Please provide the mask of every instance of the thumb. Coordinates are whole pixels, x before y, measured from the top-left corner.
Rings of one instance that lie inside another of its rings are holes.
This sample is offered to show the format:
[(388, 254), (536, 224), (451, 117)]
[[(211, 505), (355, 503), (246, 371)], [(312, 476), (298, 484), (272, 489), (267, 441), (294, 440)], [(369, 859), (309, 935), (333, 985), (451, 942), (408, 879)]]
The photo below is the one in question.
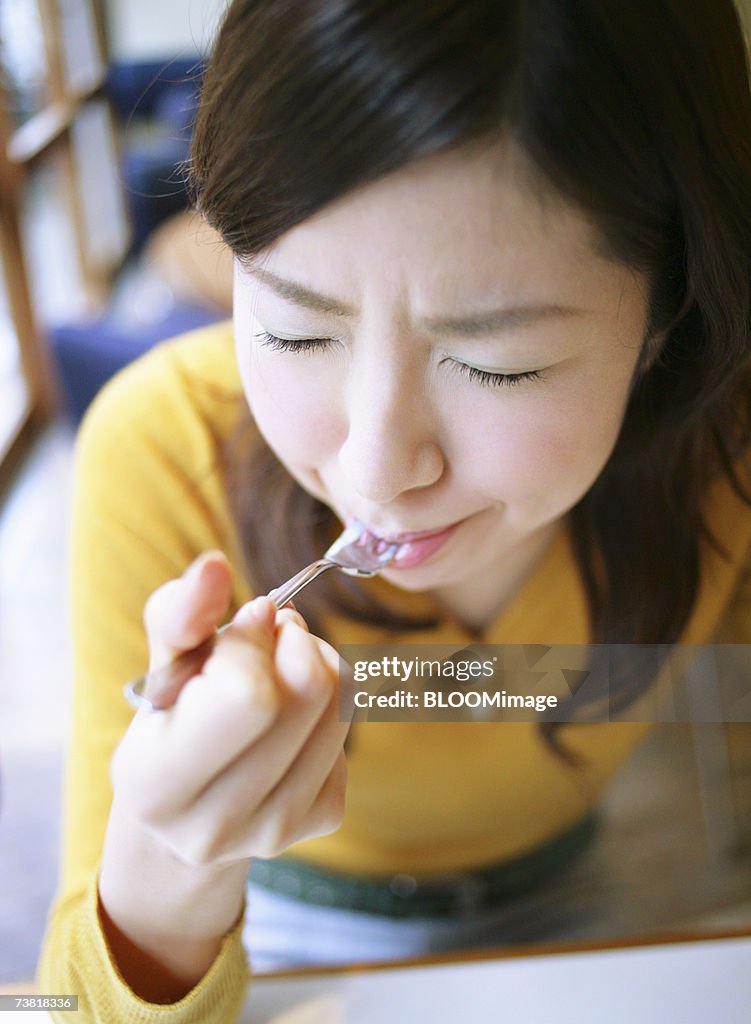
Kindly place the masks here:
[(155, 669), (171, 661), (177, 654), (196, 647), (212, 636), (226, 614), (232, 593), (232, 568), (222, 551), (212, 550), (203, 553), (191, 564), (182, 576), (165, 584), (152, 594), (146, 605), (144, 619), (150, 647), (150, 669)]

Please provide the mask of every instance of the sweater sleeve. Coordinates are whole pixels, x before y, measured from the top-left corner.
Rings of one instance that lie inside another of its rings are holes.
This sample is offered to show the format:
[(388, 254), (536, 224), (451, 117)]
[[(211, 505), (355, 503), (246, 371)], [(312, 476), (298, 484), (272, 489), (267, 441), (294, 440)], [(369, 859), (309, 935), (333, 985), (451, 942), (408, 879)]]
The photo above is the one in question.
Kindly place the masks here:
[[(66, 770), (60, 880), (50, 915), (38, 969), (39, 990), (80, 994), (81, 1021), (154, 1022), (168, 1018), (173, 1023), (235, 1021), (244, 996), (248, 973), (241, 941), (241, 922), (229, 933), (211, 970), (183, 1000), (168, 1007), (146, 1004), (126, 986), (110, 956), (97, 914), (97, 874), (111, 801), (110, 759), (133, 714), (123, 698), (123, 683), (146, 670), (149, 655), (141, 617), (147, 597), (164, 582), (181, 574), (193, 558), (208, 548), (220, 548), (238, 566), (234, 534), (224, 500), (217, 445), (217, 422), (231, 424), (230, 402), (225, 402), (217, 417), (208, 417), (200, 399), (200, 375), (193, 391), (180, 358), (180, 342), (159, 347), (118, 376), (102, 391), (83, 423), (77, 443), (70, 551), (71, 624), (74, 661), (73, 704)], [(249, 598), (238, 573), (232, 606)], [(227, 359), (227, 339), (216, 338), (217, 350)], [(200, 341), (210, 352), (211, 336)]]
[[(151, 1004), (136, 996), (122, 978), (109, 952), (98, 918), (97, 875), (94, 871), (84, 894), (73, 894), (68, 905), (60, 904), (51, 922), (38, 974), (39, 991), (78, 994), (79, 1020), (104, 1024), (228, 1024), (239, 1019), (248, 980), (248, 967), (242, 940), (242, 919), (225, 938), (221, 950), (208, 972), (180, 1002), (163, 1005)], [(66, 1024), (69, 1014), (50, 1012), (53, 1020)]]

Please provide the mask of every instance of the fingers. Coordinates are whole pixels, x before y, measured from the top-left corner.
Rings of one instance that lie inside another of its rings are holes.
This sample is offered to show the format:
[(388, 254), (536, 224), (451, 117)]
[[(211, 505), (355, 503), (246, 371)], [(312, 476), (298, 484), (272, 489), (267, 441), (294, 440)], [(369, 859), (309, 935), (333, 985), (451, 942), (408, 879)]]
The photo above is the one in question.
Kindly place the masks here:
[[(247, 856), (274, 856), (306, 834), (322, 834), (337, 827), (343, 812), (345, 762), (342, 748), (348, 725), (339, 721), (336, 676), (326, 666), (318, 650), (318, 641), (291, 623), (285, 628), (277, 649), (277, 663), (284, 681), (283, 711), (274, 726), (232, 767), (232, 771), (216, 780), (205, 795), (232, 809), (232, 823), (215, 835), (215, 855), (227, 845), (232, 848), (230, 836), (234, 836), (235, 852), (242, 850)], [(318, 796), (338, 763), (338, 789), (331, 782), (326, 796)]]
[(150, 668), (154, 669), (169, 662), (176, 654), (196, 647), (212, 635), (226, 613), (231, 596), (232, 586), (232, 571), (226, 556), (220, 551), (206, 551), (194, 561), (181, 578), (166, 583), (151, 595), (145, 608), (144, 619), (150, 647)]
[(309, 632), (308, 625), (303, 617), (290, 602), (276, 613), (276, 619), (277, 625), (280, 629), (285, 623), (290, 622), (294, 623), (306, 632)]
[[(203, 792), (208, 794), (208, 784), (212, 786), (211, 798), (234, 807), (238, 816), (248, 812), (260, 804), (286, 774), (313, 731), (318, 732), (318, 723), (331, 701), (335, 683), (322, 660), (315, 639), (292, 622), (287, 622), (282, 628), (276, 643), (273, 662), (258, 664), (255, 688), (252, 677), (246, 681), (246, 700), (259, 703), (245, 718), (245, 746), (238, 752), (243, 754), (243, 764), (232, 765), (232, 771), (225, 774), (215, 771), (212, 779), (207, 779)], [(198, 692), (213, 699), (215, 694), (224, 694), (231, 683), (229, 659), (238, 655), (224, 640), (232, 640), (232, 628), (224, 634), (215, 654), (206, 665), (206, 681), (200, 677), (190, 683), (184, 691), (184, 699), (199, 702)], [(229, 714), (233, 722), (216, 725), (225, 763), (232, 750), (231, 736), (238, 723), (240, 711), (236, 707)], [(202, 708), (196, 711), (196, 729), (208, 730), (209, 722), (206, 716), (213, 713)], [(213, 682), (212, 673), (222, 680), (222, 689), (204, 684)], [(250, 662), (243, 660), (239, 669), (251, 676)], [(204, 750), (210, 749), (211, 742), (205, 733), (201, 743)], [(273, 696), (265, 690), (265, 684), (272, 680)], [(183, 735), (184, 742), (197, 742), (197, 738)], [(196, 793), (186, 793), (185, 798), (190, 800)]]
[(346, 760), (342, 747), (347, 725), (338, 721), (334, 702), (312, 736), (281, 781), (255, 810), (247, 822), (246, 850), (253, 856), (272, 857), (278, 855), (295, 842), (334, 831), (340, 825), (344, 812), (346, 777)]
[(295, 779), (294, 793), (290, 794), (287, 780), (253, 813), (241, 818), (242, 807), (235, 806), (233, 814), (225, 819), (225, 828), (215, 831), (211, 839), (204, 833), (200, 845), (194, 838), (192, 852), (197, 863), (219, 863), (259, 856), (264, 858), (277, 856), (294, 843), (328, 834), (339, 827), (344, 816), (346, 791), (347, 767), (343, 751), (339, 748), (333, 755), (333, 763), (322, 782), (320, 776), (314, 776), (305, 768), (304, 786), (300, 787)]
[(265, 596), (259, 596), (242, 606), (235, 615), (233, 621), (235, 625), (251, 624), (260, 625), (266, 630), (273, 630), (275, 625), (276, 607), (272, 600)]
[[(277, 635), (285, 623), (293, 622), (306, 632), (309, 632), (307, 623), (298, 610), (289, 604), (279, 610), (271, 598), (265, 597), (258, 597), (240, 608), (235, 617), (235, 621), (243, 621), (247, 615), (249, 621), (255, 621), (259, 615), (263, 615), (264, 621), (275, 623)], [(265, 604), (261, 605), (262, 600)]]
[[(304, 747), (293, 760), (287, 773), (274, 785), (269, 777), (262, 783), (258, 774), (259, 768), (265, 764), (265, 745), (271, 741), (273, 730), (212, 784), (194, 805), (195, 811), (210, 804), (215, 808), (212, 828), (197, 828), (185, 824), (181, 840), (196, 863), (224, 862), (256, 856), (274, 857), (295, 842), (334, 831), (340, 825), (344, 812), (346, 780), (346, 761), (342, 747), (342, 724), (328, 711), (319, 721)], [(263, 789), (270, 790), (262, 799)]]
[(149, 716), (143, 727), (152, 734), (146, 741), (154, 747), (148, 772), (161, 777), (159, 792), (154, 794), (154, 806), (185, 806), (193, 800), (246, 749), (252, 746), (272, 725), (280, 709), (280, 697), (273, 664), (274, 640), (273, 606), (269, 616), (265, 597), (244, 608), (221, 635), (201, 671), (183, 685), (174, 714)]
[[(170, 716), (153, 716), (144, 724), (162, 732), (149, 736), (147, 744), (152, 753), (143, 770), (151, 776), (158, 775), (164, 780), (145, 811), (149, 823), (159, 826), (168, 822), (177, 849), (191, 850), (189, 856), (201, 863), (241, 856), (266, 855), (291, 843), (309, 818), (321, 831), (341, 813), (340, 801), (326, 801), (327, 811), (311, 811), (326, 780), (341, 755), (347, 724), (339, 722), (336, 679), (320, 653), (318, 641), (292, 621), (285, 622), (275, 640), (273, 628), (265, 630), (251, 622), (239, 629), (235, 623), (223, 634), (202, 675), (186, 684), (170, 728), (164, 726)], [(184, 764), (178, 773), (173, 768), (182, 753)], [(189, 761), (184, 758), (185, 751), (195, 752)], [(197, 834), (191, 835), (191, 820)]]
[(345, 810), (347, 774), (347, 764), (344, 751), (340, 751), (332, 769), (310, 807), (306, 816), (300, 823), (294, 842), (326, 835), (337, 830), (342, 822)]
[(308, 742), (325, 746), (328, 740), (326, 716), (336, 699), (336, 676), (332, 674), (321, 655), (318, 640), (301, 629), (293, 622), (287, 622), (278, 636), (275, 663), (282, 703), (280, 717), (273, 731), (264, 736), (256, 746), (257, 764), (252, 766), (255, 800), (258, 805), (278, 785), (301, 755)]
[(258, 598), (242, 607), (226, 630), (214, 634), (228, 602), (232, 582), (230, 569), (222, 553), (207, 552), (179, 579), (159, 589), (149, 604), (146, 618), (155, 664), (205, 641), (209, 644), (204, 662), (182, 686), (173, 708), (162, 714), (139, 716), (113, 766), (113, 784), (137, 817), (160, 834), (178, 856), (200, 864), (279, 851), (304, 834), (322, 834), (336, 826), (343, 810), (344, 762), (342, 747), (348, 725), (338, 720), (338, 654), (323, 641), (311, 635), (299, 613), (288, 607), (280, 611), (268, 597)]

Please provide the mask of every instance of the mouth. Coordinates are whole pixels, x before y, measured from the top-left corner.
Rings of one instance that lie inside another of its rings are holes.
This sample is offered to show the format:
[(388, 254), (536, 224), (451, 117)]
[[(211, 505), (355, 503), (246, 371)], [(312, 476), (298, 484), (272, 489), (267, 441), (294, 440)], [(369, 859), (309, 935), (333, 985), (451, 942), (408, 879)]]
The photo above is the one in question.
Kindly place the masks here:
[[(388, 568), (401, 570), (414, 567), (424, 562), (442, 547), (465, 520), (460, 520), (447, 526), (425, 531), (393, 533), (388, 533), (372, 528), (366, 524), (366, 531), (377, 539), (390, 544), (398, 544), (399, 548)], [(348, 517), (348, 523), (352, 517)]]

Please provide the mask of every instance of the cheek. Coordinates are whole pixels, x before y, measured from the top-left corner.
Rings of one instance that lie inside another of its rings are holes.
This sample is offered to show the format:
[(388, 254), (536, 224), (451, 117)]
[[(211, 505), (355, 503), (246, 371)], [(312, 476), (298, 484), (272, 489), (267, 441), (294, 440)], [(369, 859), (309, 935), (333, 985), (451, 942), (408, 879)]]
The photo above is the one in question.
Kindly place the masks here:
[(509, 395), (500, 397), (496, 409), (476, 407), (465, 418), (457, 417), (455, 422), (464, 424), (455, 435), (455, 451), (465, 453), (462, 472), (468, 483), (509, 504), (533, 503), (541, 512), (559, 511), (577, 501), (590, 487), (603, 467), (616, 440), (621, 416), (610, 407), (559, 398)]
[(241, 370), (246, 395), (251, 412), (261, 433), (276, 455), (288, 466), (318, 466), (340, 442), (342, 426), (330, 388), (326, 388), (311, 370), (302, 365), (288, 365), (296, 358), (303, 364), (305, 356), (296, 357), (284, 356), (285, 366), (278, 358), (251, 353)]

